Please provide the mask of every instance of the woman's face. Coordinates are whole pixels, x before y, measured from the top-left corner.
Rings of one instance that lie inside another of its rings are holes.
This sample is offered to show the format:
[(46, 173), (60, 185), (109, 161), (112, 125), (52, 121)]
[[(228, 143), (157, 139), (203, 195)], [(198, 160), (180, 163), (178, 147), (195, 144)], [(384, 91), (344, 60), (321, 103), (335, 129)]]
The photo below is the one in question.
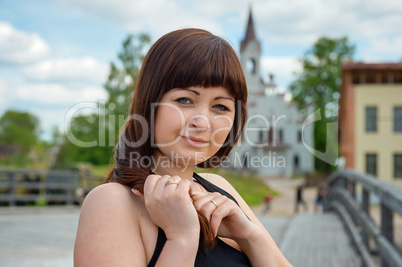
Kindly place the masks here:
[(171, 90), (164, 94), (160, 102), (156, 104), (157, 110), (154, 127), (154, 138), (158, 156), (163, 156), (182, 167), (186, 167), (200, 163), (206, 160), (215, 154), (222, 146), (231, 129), (234, 122), (235, 112), (235, 99), (225, 87), (210, 87), (206, 88), (198, 87), (180, 88), (176, 88)]

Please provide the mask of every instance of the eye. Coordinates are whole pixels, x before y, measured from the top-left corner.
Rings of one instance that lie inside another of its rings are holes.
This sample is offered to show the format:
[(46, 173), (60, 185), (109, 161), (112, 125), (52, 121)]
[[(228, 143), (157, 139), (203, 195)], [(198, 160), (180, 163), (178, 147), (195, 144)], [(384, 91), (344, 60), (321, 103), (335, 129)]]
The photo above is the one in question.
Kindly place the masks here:
[(191, 103), (191, 100), (190, 99), (185, 97), (182, 97), (175, 100), (175, 101), (180, 103), (183, 104), (187, 104)]
[(213, 106), (220, 110), (225, 111), (230, 111), (226, 106), (220, 104)]

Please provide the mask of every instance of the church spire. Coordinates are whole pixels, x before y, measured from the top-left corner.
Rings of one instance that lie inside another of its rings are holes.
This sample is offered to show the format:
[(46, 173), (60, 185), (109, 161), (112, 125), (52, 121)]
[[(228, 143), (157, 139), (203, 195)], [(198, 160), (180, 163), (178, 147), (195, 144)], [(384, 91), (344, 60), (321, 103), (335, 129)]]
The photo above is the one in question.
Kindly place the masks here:
[(240, 52), (241, 50), (242, 52), (250, 40), (251, 42), (252, 40), (257, 42), (259, 48), (260, 48), (260, 44), (256, 37), (256, 36), (253, 19), (251, 7), (250, 6), (249, 17), (246, 32), (245, 37), (241, 42)]

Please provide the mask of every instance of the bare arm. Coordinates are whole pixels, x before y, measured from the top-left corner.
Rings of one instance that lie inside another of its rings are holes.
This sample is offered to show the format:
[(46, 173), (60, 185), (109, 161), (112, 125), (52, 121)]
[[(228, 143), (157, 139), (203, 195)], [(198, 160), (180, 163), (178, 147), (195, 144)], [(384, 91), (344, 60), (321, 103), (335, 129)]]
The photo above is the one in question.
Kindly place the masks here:
[(144, 247), (142, 243), (138, 219), (135, 210), (136, 208), (131, 198), (134, 197), (127, 188), (119, 184), (106, 184), (93, 189), (85, 200), (82, 207), (75, 244), (74, 253), (74, 266), (78, 267), (83, 266), (146, 266), (146, 260)]
[[(141, 229), (140, 218), (147, 215), (143, 200), (133, 194), (130, 189), (125, 186), (114, 183), (110, 183), (98, 187), (92, 191), (87, 197), (82, 207), (74, 251), (74, 266), (78, 267), (83, 266), (146, 266), (155, 247), (156, 237), (152, 237), (155, 242), (149, 242), (150, 236), (143, 236)], [(157, 262), (156, 266), (188, 266), (194, 265), (195, 257), (198, 246), (198, 237), (194, 233), (193, 238), (179, 235), (168, 238)], [(150, 248), (147, 257), (146, 243)]]

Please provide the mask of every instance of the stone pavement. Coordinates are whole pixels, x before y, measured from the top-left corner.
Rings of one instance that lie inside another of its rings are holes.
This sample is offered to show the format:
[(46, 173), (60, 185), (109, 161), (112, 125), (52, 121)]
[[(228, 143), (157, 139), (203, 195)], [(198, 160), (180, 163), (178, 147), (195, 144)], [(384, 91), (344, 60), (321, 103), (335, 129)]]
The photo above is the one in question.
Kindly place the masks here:
[(323, 214), (320, 208), (315, 211), (314, 204), (317, 191), (313, 188), (305, 188), (303, 192), (303, 197), (307, 204), (307, 210), (300, 207), (299, 213), (295, 213), (296, 187), (300, 184), (301, 180), (295, 180), (283, 178), (266, 178), (266, 183), (281, 194), (273, 199), (270, 210), (266, 213), (263, 212), (263, 205), (252, 209), (258, 216), (288, 260), (295, 266), (312, 267), (333, 266), (352, 267), (361, 265), (360, 261), (358, 257), (350, 243), (349, 239), (344, 230), (341, 222), (335, 214)]
[(282, 240), (279, 244), (279, 247), (289, 261), (296, 266), (320, 267), (324, 266), (333, 267), (356, 267), (361, 265), (358, 255), (353, 248), (341, 222), (335, 214), (298, 214), (292, 220)]
[[(253, 211), (260, 216), (268, 215), (269, 218), (276, 217), (291, 217), (295, 215), (296, 186), (302, 181), (296, 179), (278, 178), (265, 178), (266, 183), (279, 192), (280, 196), (273, 199), (271, 207), (268, 213), (263, 213), (263, 205), (253, 207)], [(303, 191), (303, 197), (307, 203), (308, 207), (306, 211), (300, 208), (300, 214), (320, 214), (321, 210), (314, 211), (314, 205), (317, 192), (316, 188), (305, 188)], [(402, 217), (398, 214), (395, 213), (393, 218), (394, 230), (394, 241), (402, 250)], [(370, 214), (376, 225), (380, 225), (380, 213), (381, 213), (379, 205), (373, 205), (370, 208)]]
[(21, 267), (25, 266), (40, 267), (62, 267), (73, 266), (73, 251), (76, 229), (78, 224), (79, 212), (79, 208), (75, 207), (22, 208), (18, 207), (14, 208), (2, 207), (0, 210), (0, 266), (9, 267)]

